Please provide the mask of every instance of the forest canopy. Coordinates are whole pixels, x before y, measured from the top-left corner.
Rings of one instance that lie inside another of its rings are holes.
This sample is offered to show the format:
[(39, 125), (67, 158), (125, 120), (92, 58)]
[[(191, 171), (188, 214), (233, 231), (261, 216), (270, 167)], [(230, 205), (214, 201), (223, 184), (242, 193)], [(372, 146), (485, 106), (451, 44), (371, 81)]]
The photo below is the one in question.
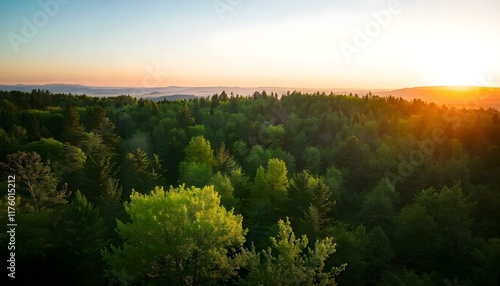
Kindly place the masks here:
[[(389, 97), (290, 92), (282, 95), (256, 91), (251, 97), (223, 93), (204, 98), (154, 102), (125, 95), (106, 98), (51, 93), (46, 90), (0, 92), (0, 162), (2, 191), (8, 189), (8, 177), (15, 175), (16, 249), (16, 275), (21, 280), (31, 277), (40, 282), (75, 285), (441, 285), (499, 285), (500, 256), (500, 113), (494, 109), (466, 109)], [(8, 195), (6, 191), (0, 201), (2, 222), (7, 222)], [(8, 236), (1, 236), (2, 257), (8, 257)]]

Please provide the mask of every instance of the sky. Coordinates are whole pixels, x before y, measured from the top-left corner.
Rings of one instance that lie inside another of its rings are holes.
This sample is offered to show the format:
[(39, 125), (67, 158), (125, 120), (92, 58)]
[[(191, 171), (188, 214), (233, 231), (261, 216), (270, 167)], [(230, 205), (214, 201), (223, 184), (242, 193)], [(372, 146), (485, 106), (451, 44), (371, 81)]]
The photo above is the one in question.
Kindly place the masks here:
[(120, 0), (33, 0), (16, 1), (0, 0), (0, 84), (44, 84), (59, 83), (98, 86), (154, 87), (177, 86), (301, 87), (306, 88), (353, 88), (390, 89), (419, 86), (440, 85), (457, 85), (500, 86), (500, 0), (355, 0), (351, 1), (329, 0), (156, 0), (142, 1)]

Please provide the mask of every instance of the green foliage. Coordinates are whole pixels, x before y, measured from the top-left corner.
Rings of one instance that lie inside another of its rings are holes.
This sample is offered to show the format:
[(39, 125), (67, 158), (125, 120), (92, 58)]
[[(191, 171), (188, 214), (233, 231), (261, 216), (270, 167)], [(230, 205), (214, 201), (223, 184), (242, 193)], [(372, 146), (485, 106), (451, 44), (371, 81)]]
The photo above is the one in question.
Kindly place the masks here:
[(450, 188), (446, 187), (437, 192), (432, 188), (424, 190), (417, 195), (413, 202), (403, 208), (396, 222), (396, 243), (399, 253), (405, 253), (400, 258), (408, 267), (412, 267), (427, 271), (437, 270), (449, 277), (453, 277), (460, 274), (463, 267), (470, 258), (471, 244), (472, 244), (471, 233), (472, 220), (470, 215), (474, 205), (464, 195), (460, 186), (456, 185)]
[(234, 157), (225, 146), (224, 142), (219, 149), (218, 148), (215, 152), (214, 160), (213, 161), (213, 167), (215, 172), (222, 172), (222, 173), (227, 175), (237, 168), (237, 164), (234, 158)]
[(263, 136), (265, 136), (265, 140), (269, 143), (269, 147), (272, 148), (277, 148), (281, 147), (284, 141), (285, 134), (285, 130), (282, 125), (271, 125), (264, 129)]
[(267, 164), (267, 168), (259, 167), (254, 180), (254, 186), (250, 194), (251, 198), (258, 199), (269, 200), (273, 208), (277, 208), (282, 203), (286, 200), (288, 192), (287, 188), (289, 184), (287, 176), (287, 169), (285, 163), (278, 159), (270, 159)]
[(132, 152), (135, 150), (139, 149), (144, 150), (148, 154), (151, 150), (151, 139), (149, 133), (141, 131), (136, 131), (131, 137), (127, 139), (122, 141), (120, 145), (124, 146), (122, 148), (128, 152)]
[(315, 174), (319, 174), (320, 173), (321, 163), (321, 154), (318, 148), (314, 147), (307, 147), (305, 151), (304, 156), (304, 160), (305, 168)]
[(195, 118), (192, 115), (187, 105), (185, 104), (183, 104), (180, 109), (179, 112), (178, 118), (180, 127), (184, 129), (186, 129), (191, 126), (193, 126), (195, 122)]
[(198, 136), (191, 138), (189, 143), (185, 149), (185, 155), (186, 153), (185, 162), (191, 162), (204, 163), (210, 165), (213, 163), (213, 151), (208, 140), (207, 140), (202, 136)]
[(83, 150), (77, 147), (71, 145), (67, 143), (62, 145), (62, 150), (60, 155), (62, 159), (53, 163), (53, 166), (56, 171), (56, 173), (60, 176), (67, 174), (74, 174), (78, 172), (83, 170), (85, 162), (87, 157)]
[(85, 137), (85, 127), (81, 124), (80, 119), (79, 111), (72, 106), (69, 106), (65, 111), (65, 119), (62, 132), (63, 132), (63, 138), (65, 142), (68, 142), (74, 146), (78, 146)]
[[(78, 190), (70, 204), (66, 205), (62, 211), (61, 215), (64, 219), (59, 222), (55, 232), (56, 242), (54, 245), (55, 249), (55, 258), (59, 261), (58, 270), (60, 275), (68, 280), (81, 285), (86, 285), (99, 283), (103, 283), (102, 271), (104, 264), (101, 258), (101, 249), (107, 245), (106, 234), (106, 227), (98, 209), (93, 206)], [(77, 265), (73, 261), (78, 261)]]
[(220, 206), (220, 200), (213, 187), (195, 188), (179, 187), (166, 192), (161, 188), (157, 188), (148, 195), (133, 192), (130, 202), (125, 205), (126, 212), (130, 217), (130, 222), (125, 223), (120, 221), (117, 227), (117, 231), (123, 240), (123, 246), (113, 246), (104, 252), (104, 258), (112, 270), (116, 272), (124, 271), (133, 278), (134, 282), (143, 283), (148, 281), (166, 285), (210, 285), (226, 281), (236, 275), (236, 271), (241, 265), (241, 260), (234, 256), (241, 248), (245, 240), (244, 236), (246, 231), (242, 227), (242, 217), (231, 212)]
[(324, 177), (325, 184), (327, 185), (329, 189), (332, 194), (332, 200), (336, 201), (337, 206), (341, 201), (342, 199), (341, 195), (343, 191), (343, 183), (342, 172), (338, 169), (334, 167), (330, 168), (328, 168)]
[(368, 228), (372, 228), (376, 226), (380, 226), (389, 231), (394, 221), (396, 210), (396, 205), (398, 202), (398, 196), (390, 184), (387, 179), (382, 179), (372, 191), (366, 194), (361, 205), (362, 209), (360, 215), (362, 220)]
[(432, 282), (428, 275), (424, 274), (423, 275), (419, 275), (413, 271), (404, 269), (403, 270), (395, 273), (389, 272), (384, 273), (381, 280), (377, 285), (380, 286), (428, 286), (437, 285)]
[(22, 209), (18, 208), (19, 213), (16, 213), (16, 219), (18, 226), (16, 229), (16, 259), (19, 258), (21, 263), (26, 263), (27, 268), (33, 261), (35, 265), (44, 259), (51, 250), (53, 244), (54, 234), (52, 230), (55, 227), (56, 215), (51, 209), (43, 208), (36, 212), (33, 209), (27, 208)]
[(497, 285), (500, 281), (500, 275), (498, 272), (498, 266), (500, 262), (500, 239), (496, 238), (493, 238), (486, 241), (480, 241), (478, 246), (473, 252), (473, 260), (475, 261), (475, 265), (472, 270), (472, 276), (475, 282), (479, 283), (479, 285)]
[[(251, 171), (253, 173), (260, 166), (264, 166), (273, 156), (272, 152), (268, 149), (264, 149), (261, 145), (256, 145), (252, 147), (252, 148), (246, 159), (245, 166), (247, 166), (247, 169)], [(240, 148), (244, 146), (238, 146)], [(246, 149), (243, 151), (246, 152)]]
[(19, 146), (26, 143), (28, 140), (28, 136), (29, 138), (27, 131), (24, 127), (16, 125), (14, 125), (11, 130), (10, 133), (10, 139), (9, 137), (10, 143), (14, 146)]
[(90, 131), (102, 137), (104, 144), (111, 148), (115, 148), (120, 141), (120, 137), (115, 134), (115, 125), (106, 115), (106, 110), (100, 106), (94, 106), (90, 111), (90, 123), (89, 127)]
[(213, 175), (212, 167), (208, 163), (194, 162), (188, 162), (184, 161), (180, 163), (179, 170), (180, 175), (179, 178), (179, 184), (185, 184), (188, 186), (192, 186), (201, 187), (205, 186)]
[(392, 243), (390, 239), (382, 228), (376, 225), (367, 235), (368, 243), (366, 250), (366, 254), (368, 266), (368, 273), (367, 277), (369, 281), (375, 281), (379, 279), (381, 274), (391, 269), (391, 264), (394, 258), (394, 251), (392, 245)]
[[(330, 236), (335, 237), (337, 253), (325, 260), (325, 269), (348, 262), (347, 268), (334, 280), (342, 285), (419, 285), (440, 284), (458, 277), (461, 285), (498, 285), (498, 248), (500, 208), (500, 113), (494, 109), (458, 109), (417, 100), (407, 101), (402, 98), (314, 93), (289, 92), (280, 97), (275, 93), (255, 92), (253, 98), (223, 93), (209, 98), (157, 103), (128, 96), (108, 97), (77, 96), (51, 93), (45, 90), (34, 90), (29, 93), (14, 91), (0, 91), (0, 162), (4, 166), (0, 186), (8, 190), (7, 175), (16, 175), (16, 210), (19, 269), (29, 269), (38, 280), (59, 284), (106, 284), (100, 278), (101, 270), (73, 274), (66, 266), (80, 264), (64, 254), (67, 244), (72, 242), (60, 225), (70, 224), (68, 235), (76, 235), (77, 224), (84, 226), (94, 220), (95, 211), (68, 211), (74, 207), (64, 204), (69, 193), (79, 190), (97, 207), (106, 228), (102, 237), (118, 246), (122, 242), (115, 231), (117, 219), (125, 223), (130, 220), (121, 202), (128, 201), (132, 187), (139, 193), (145, 193), (157, 186), (181, 183), (202, 188), (212, 184), (223, 205), (244, 216), (243, 226), (249, 229), (245, 246), (266, 251), (272, 244), (268, 237), (277, 237), (279, 230), (278, 220), (288, 216), (296, 234), (308, 236), (308, 247), (314, 249), (314, 240)], [(110, 284), (189, 284), (189, 278), (171, 283), (153, 279), (141, 272), (133, 282), (129, 271), (122, 267), (110, 269)], [(199, 274), (210, 283), (235, 285), (248, 275), (249, 267), (231, 270), (234, 275)], [(95, 259), (94, 270), (102, 266), (93, 249), (85, 244), (80, 251), (83, 266)], [(227, 252), (236, 268), (245, 266), (242, 251)], [(17, 151), (36, 151), (41, 159), (36, 159), (31, 153), (22, 158)], [(197, 257), (195, 253), (183, 269), (191, 268)], [(154, 220), (144, 208), (145, 221)], [(150, 247), (160, 249), (165, 245), (154, 242)], [(166, 267), (162, 259), (152, 267)], [(277, 258), (277, 250), (273, 248), (272, 256)], [(263, 252), (258, 263), (264, 262)]]
[(86, 182), (84, 190), (84, 194), (88, 197), (90, 201), (95, 203), (100, 202), (107, 201), (111, 198), (113, 198), (117, 201), (121, 193), (121, 189), (118, 185), (118, 180), (115, 178), (118, 171), (111, 154), (108, 153), (101, 156), (97, 155), (92, 156), (88, 156), (85, 165)]
[(247, 276), (242, 281), (241, 285), (337, 285), (335, 282), (335, 276), (343, 270), (345, 266), (335, 267), (330, 270), (325, 270), (325, 262), (328, 257), (335, 252), (335, 243), (333, 243), (333, 239), (328, 237), (315, 243), (313, 249), (307, 248), (308, 242), (307, 235), (297, 239), (287, 218), (286, 222), (282, 220), (278, 221), (279, 231), (277, 237), (271, 237), (272, 247), (262, 251), (261, 253), (256, 252), (255, 248), (249, 251), (245, 250), (247, 267), (249, 272)]
[(300, 219), (299, 229), (306, 233), (311, 237), (318, 237), (331, 224), (331, 211), (335, 202), (330, 200), (331, 193), (322, 178), (315, 177), (307, 170), (294, 175), (289, 188), (289, 201), (288, 208), (296, 220)]
[(367, 269), (368, 265), (367, 261), (366, 252), (368, 244), (368, 240), (365, 226), (352, 227), (344, 223), (338, 223), (328, 230), (327, 235), (333, 236), (335, 239), (337, 253), (330, 261), (333, 265), (346, 264), (346, 268), (336, 279), (340, 285), (364, 285), (366, 280)]
[(231, 180), (227, 175), (223, 175), (221, 172), (217, 172), (210, 180), (207, 185), (213, 185), (215, 190), (221, 197), (221, 203), (225, 208), (230, 210), (238, 207), (239, 200), (234, 197), (234, 189), (232, 185)]
[(127, 154), (127, 161), (128, 171), (124, 179), (127, 183), (127, 194), (131, 194), (129, 192), (132, 188), (141, 193), (145, 193), (147, 191), (152, 189), (156, 186), (160, 186), (165, 184), (161, 160), (159, 158), (155, 153), (151, 161), (146, 152), (139, 148), (134, 151)]
[(43, 138), (38, 141), (29, 143), (25, 145), (21, 148), (21, 151), (28, 152), (34, 152), (38, 153), (42, 157), (51, 160), (59, 160), (62, 152), (63, 152), (63, 144), (59, 141), (52, 138)]
[(4, 170), (16, 175), (16, 179), (19, 183), (17, 188), (25, 198), (29, 205), (38, 213), (41, 209), (46, 207), (51, 208), (66, 202), (66, 192), (57, 190), (57, 179), (50, 169), (50, 162), (42, 163), (40, 155), (35, 152), (30, 153), (18, 152), (7, 156), (7, 163), (2, 163), (1, 166)]

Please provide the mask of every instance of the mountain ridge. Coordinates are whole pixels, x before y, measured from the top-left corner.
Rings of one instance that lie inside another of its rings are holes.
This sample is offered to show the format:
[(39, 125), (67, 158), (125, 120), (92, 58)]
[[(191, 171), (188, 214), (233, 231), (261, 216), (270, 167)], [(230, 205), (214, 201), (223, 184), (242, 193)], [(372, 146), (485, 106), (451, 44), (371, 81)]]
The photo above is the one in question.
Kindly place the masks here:
[(310, 93), (321, 92), (339, 94), (356, 94), (362, 96), (371, 92), (371, 94), (385, 97), (390, 96), (401, 98), (408, 100), (419, 99), (429, 103), (433, 102), (437, 104), (442, 104), (459, 107), (465, 107), (494, 108), (500, 111), (500, 87), (470, 86), (449, 86), (445, 85), (439, 86), (425, 86), (409, 87), (397, 89), (370, 89), (348, 88), (306, 88), (272, 87), (265, 86), (253, 87), (221, 86), (212, 86), (190, 87), (177, 86), (157, 87), (127, 87), (87, 86), (78, 84), (52, 83), (38, 85), (20, 84), (8, 85), (0, 84), (0, 90), (10, 91), (15, 90), (26, 92), (30, 92), (34, 89), (46, 89), (54, 93), (68, 93), (81, 95), (85, 94), (89, 96), (116, 96), (124, 94), (133, 96), (139, 98), (158, 100), (168, 99), (172, 96), (176, 98), (191, 98), (203, 96), (209, 96), (220, 93), (224, 90), (228, 94), (238, 94), (244, 96), (252, 95), (256, 91), (260, 91), (265, 90), (269, 94), (273, 92), (279, 95), (285, 94), (289, 91), (300, 91), (306, 93)]

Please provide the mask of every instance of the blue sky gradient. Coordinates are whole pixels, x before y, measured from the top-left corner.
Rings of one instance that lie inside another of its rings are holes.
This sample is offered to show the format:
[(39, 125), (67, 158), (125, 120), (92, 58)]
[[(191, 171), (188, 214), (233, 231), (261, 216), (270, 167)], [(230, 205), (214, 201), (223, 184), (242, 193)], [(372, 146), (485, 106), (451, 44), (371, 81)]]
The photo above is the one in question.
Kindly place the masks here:
[[(435, 0), (411, 1), (407, 0), (315, 1), (296, 0), (280, 1), (246, 0), (153, 0), (149, 1), (111, 0), (69, 0), (11, 1), (1, 0), (0, 8), (0, 84), (14, 84), (73, 83), (97, 86), (218, 86), (222, 85), (251, 87), (268, 86), (323, 88), (395, 88), (426, 85), (486, 85), (500, 85), (500, 35), (497, 30), (500, 25), (500, 2), (496, 0), (468, 1)], [(35, 26), (36, 32), (25, 34), (27, 24)]]

